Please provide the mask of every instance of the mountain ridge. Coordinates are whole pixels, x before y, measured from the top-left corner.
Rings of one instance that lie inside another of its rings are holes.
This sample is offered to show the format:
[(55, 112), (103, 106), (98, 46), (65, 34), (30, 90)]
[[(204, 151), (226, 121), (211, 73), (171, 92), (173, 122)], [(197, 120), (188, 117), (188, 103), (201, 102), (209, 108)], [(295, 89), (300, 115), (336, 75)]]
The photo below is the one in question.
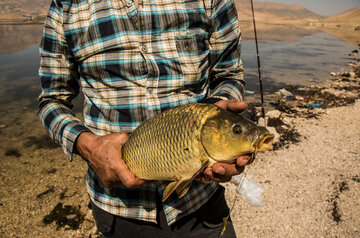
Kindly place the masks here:
[(360, 25), (360, 7), (354, 7), (343, 12), (323, 19), (323, 22), (336, 23), (346, 23), (350, 22), (353, 24)]
[[(254, 1), (254, 9), (256, 18), (260, 20), (268, 20), (273, 21), (287, 19), (291, 20), (312, 18), (313, 19), (320, 19), (323, 17), (303, 7), (301, 4), (297, 3), (290, 4), (284, 3), (268, 2), (264, 2)], [(239, 13), (243, 13), (245, 15), (239, 14), (239, 21), (245, 21), (249, 20), (252, 16), (251, 9), (251, 4), (249, 0), (234, 0), (237, 9)]]
[[(0, 22), (5, 23), (42, 23), (44, 18), (46, 15), (51, 2), (51, 0), (18, 0), (10, 3), (6, 0), (0, 0)], [(269, 17), (272, 19), (303, 19), (307, 18), (320, 19), (321, 16), (305, 8), (299, 3), (288, 4), (284, 3), (254, 1), (254, 7), (258, 18), (263, 19)], [(246, 0), (234, 0), (236, 6), (238, 11), (244, 13), (244, 15), (239, 15), (239, 20), (248, 20), (251, 15), (251, 10), (250, 1)]]

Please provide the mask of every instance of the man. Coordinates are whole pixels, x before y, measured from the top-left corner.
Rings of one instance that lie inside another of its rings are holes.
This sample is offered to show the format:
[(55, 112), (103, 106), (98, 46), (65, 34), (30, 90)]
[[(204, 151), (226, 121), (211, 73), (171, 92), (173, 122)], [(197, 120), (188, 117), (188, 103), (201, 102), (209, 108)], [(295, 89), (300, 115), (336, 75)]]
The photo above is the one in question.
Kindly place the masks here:
[[(87, 187), (98, 229), (106, 237), (162, 237), (217, 237), (222, 229), (222, 218), (228, 215), (229, 210), (224, 199), (224, 189), (217, 183), (231, 180), (231, 176), (241, 172), (249, 160), (249, 156), (243, 156), (237, 159), (236, 164), (217, 163), (200, 174), (186, 195), (180, 199), (174, 193), (163, 204), (160, 198), (168, 181), (144, 181), (134, 176), (121, 158), (121, 146), (140, 123), (171, 107), (183, 104), (200, 102), (213, 103), (227, 110), (238, 112), (245, 110), (247, 106), (243, 101), (243, 70), (240, 58), (240, 30), (238, 26), (236, 9), (232, 0), (145, 0), (133, 2), (129, 0), (53, 0), (45, 23), (40, 52), (41, 61), (39, 73), (43, 89), (39, 98), (40, 116), (51, 137), (62, 146), (71, 161), (74, 153), (80, 155), (88, 162), (89, 168), (86, 178)], [(75, 117), (71, 109), (71, 102), (81, 89), (84, 96), (84, 123)], [(235, 237), (235, 232), (230, 222), (224, 237)]]

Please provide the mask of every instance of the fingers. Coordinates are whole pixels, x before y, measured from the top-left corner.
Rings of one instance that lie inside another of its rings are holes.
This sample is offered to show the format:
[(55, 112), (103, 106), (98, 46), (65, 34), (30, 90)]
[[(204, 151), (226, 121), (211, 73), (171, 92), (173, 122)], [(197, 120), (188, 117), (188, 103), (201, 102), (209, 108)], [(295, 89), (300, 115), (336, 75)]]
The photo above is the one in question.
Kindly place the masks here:
[(245, 102), (243, 101), (239, 101), (233, 100), (235, 101), (230, 100), (229, 104), (228, 102), (227, 110), (238, 113), (246, 110), (248, 106), (249, 105)]
[(120, 185), (124, 185), (125, 187), (130, 188), (143, 185), (145, 181), (136, 177), (131, 172), (122, 157), (121, 151), (122, 147), (130, 136), (125, 132), (121, 132), (97, 137), (96, 143), (93, 144), (90, 149), (91, 153), (89, 153), (89, 160), (96, 174), (99, 179), (102, 186), (107, 187), (112, 187)]
[(204, 171), (200, 178), (201, 179), (195, 179), (199, 182), (204, 183), (208, 183), (212, 181), (223, 182), (227, 182), (231, 180), (232, 176), (239, 174), (244, 170), (244, 167), (240, 167), (235, 164), (220, 163), (216, 163), (213, 167), (207, 168)]
[(134, 176), (130, 173), (129, 175), (125, 175), (122, 181), (123, 181), (122, 183), (125, 187), (130, 188), (132, 188), (140, 186), (144, 184), (145, 182), (145, 181), (141, 179)]
[(244, 166), (238, 166), (237, 164), (219, 163), (215, 163), (213, 167), (213, 176), (216, 178), (224, 178), (230, 180), (232, 176), (237, 175), (244, 171)]
[(143, 185), (145, 182), (145, 180), (143, 180), (135, 176), (128, 170), (127, 166), (119, 165), (121, 166), (116, 166), (119, 168), (114, 168), (111, 172), (110, 170), (106, 172), (101, 174), (99, 173), (100, 177), (99, 175), (98, 177), (102, 186), (108, 188), (116, 186), (123, 185), (128, 188), (131, 188)]
[(236, 165), (239, 166), (244, 166), (249, 164), (253, 162), (252, 156), (250, 155), (241, 155), (243, 156), (239, 156), (236, 160)]
[(225, 110), (231, 111), (237, 113), (238, 113), (242, 112), (246, 110), (248, 106), (246, 102), (242, 101), (238, 101), (238, 100), (233, 99), (231, 100), (222, 100), (215, 103), (215, 105), (219, 106), (220, 107)]
[(109, 140), (110, 139), (113, 140), (113, 143), (119, 145), (123, 146), (122, 145), (127, 141), (130, 136), (128, 133), (124, 132), (117, 132), (119, 133), (115, 133), (107, 135)]
[(238, 175), (244, 171), (245, 165), (249, 164), (253, 161), (252, 160), (250, 155), (243, 155), (239, 157), (238, 157), (236, 161), (236, 163), (228, 164), (230, 163), (219, 162), (215, 163), (212, 167), (208, 168), (205, 169), (203, 173), (199, 174), (196, 179), (199, 182), (204, 183), (208, 183), (212, 181), (223, 182), (227, 182), (231, 180), (232, 176)]
[[(205, 172), (201, 173), (199, 173), (195, 178), (196, 181), (203, 184), (207, 184), (212, 182), (213, 181), (209, 176), (205, 174)], [(206, 170), (211, 170), (211, 168), (206, 168)]]
[(122, 159), (120, 162), (119, 160), (120, 167), (117, 172), (119, 180), (120, 180), (125, 187), (130, 188), (131, 188), (143, 185), (145, 182), (145, 181), (137, 177), (132, 173), (130, 171), (128, 168), (128, 167)]
[[(137, 177), (132, 173), (130, 171), (128, 167), (122, 159), (118, 162), (120, 167), (117, 174), (119, 179), (125, 187), (130, 188), (131, 188), (143, 185), (145, 181)], [(128, 139), (130, 137), (128, 133), (124, 132), (120, 132), (120, 133), (113, 134), (117, 137), (115, 143), (117, 143), (122, 146)]]

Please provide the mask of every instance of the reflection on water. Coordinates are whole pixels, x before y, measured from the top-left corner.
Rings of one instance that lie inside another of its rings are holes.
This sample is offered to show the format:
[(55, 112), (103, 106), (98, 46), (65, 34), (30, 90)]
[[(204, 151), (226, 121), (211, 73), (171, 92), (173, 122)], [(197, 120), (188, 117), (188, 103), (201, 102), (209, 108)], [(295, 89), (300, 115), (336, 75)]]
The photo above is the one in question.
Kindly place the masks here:
[[(281, 41), (296, 41), (305, 36), (313, 35), (314, 34), (320, 32), (318, 29), (312, 28), (307, 29), (298, 27), (291, 25), (276, 25), (260, 24), (256, 24), (256, 28), (258, 37), (258, 39), (262, 40)], [(247, 40), (254, 40), (254, 30), (252, 22), (240, 22), (240, 26), (242, 31), (242, 39)]]
[[(288, 84), (297, 85), (309, 85), (309, 79), (318, 82), (328, 79), (330, 71), (341, 71), (346, 65), (349, 60), (345, 55), (356, 47), (351, 44), (344, 42), (333, 36), (325, 33), (317, 32), (313, 30), (302, 30), (298, 28), (270, 28), (272, 29), (259, 27), (259, 45), (265, 91), (272, 92), (283, 86)], [(1, 114), (12, 105), (18, 104), (22, 106), (34, 110), (37, 106), (37, 97), (40, 92), (40, 83), (37, 74), (39, 65), (38, 44), (41, 34), (41, 26), (37, 25), (33, 26), (14, 26), (6, 28), (0, 25), (0, 31), (2, 35), (12, 36), (7, 38), (2, 38), (0, 52), (4, 52), (0, 55), (0, 100)], [(258, 91), (258, 82), (255, 44), (253, 40), (246, 40), (251, 38), (250, 26), (244, 26), (245, 31), (243, 36), (242, 58), (246, 72), (245, 76), (247, 83), (247, 90)], [(25, 44), (23, 40), (13, 40), (17, 38), (27, 39)]]
[(4, 54), (0, 55), (0, 82), (1, 86), (0, 91), (0, 107), (6, 106), (16, 101), (22, 101), (24, 106), (33, 107), (33, 104), (36, 103), (36, 99), (37, 95), (40, 91), (40, 86), (38, 78), (39, 56), (38, 49), (38, 45), (32, 45), (24, 50), (11, 54)]
[(41, 39), (42, 29), (42, 25), (0, 25), (0, 54), (15, 53), (28, 47), (35, 44), (39, 44)]
[[(305, 36), (296, 41), (291, 42), (285, 41), (259, 41), (259, 48), (261, 60), (262, 72), (265, 91), (271, 92), (284, 85), (296, 85), (309, 86), (314, 83), (320, 83), (330, 78), (329, 73), (334, 71), (339, 72), (344, 69), (350, 60), (347, 56), (347, 53), (351, 52), (355, 46), (351, 44), (340, 41), (335, 37), (328, 34), (319, 32), (311, 35)], [(242, 55), (246, 72), (247, 89), (257, 91), (258, 77), (255, 45), (254, 41), (244, 41), (243, 46)]]

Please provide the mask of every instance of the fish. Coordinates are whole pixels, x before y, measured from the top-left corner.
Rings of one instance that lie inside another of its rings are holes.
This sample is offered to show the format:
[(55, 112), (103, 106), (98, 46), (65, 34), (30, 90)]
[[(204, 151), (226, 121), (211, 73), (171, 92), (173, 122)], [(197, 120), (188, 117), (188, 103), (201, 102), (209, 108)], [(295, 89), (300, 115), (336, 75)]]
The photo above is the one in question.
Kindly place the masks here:
[(255, 155), (258, 151), (271, 150), (274, 136), (264, 127), (259, 126), (239, 114), (227, 111), (213, 104), (197, 103), (178, 106), (171, 108), (140, 124), (133, 132), (122, 148), (122, 157), (129, 169), (136, 177), (146, 180), (164, 180), (171, 181), (164, 190), (162, 201), (165, 201), (175, 190), (179, 198), (183, 197), (189, 189), (194, 178), (207, 167), (211, 167), (217, 162), (234, 163), (239, 156), (247, 154)]

